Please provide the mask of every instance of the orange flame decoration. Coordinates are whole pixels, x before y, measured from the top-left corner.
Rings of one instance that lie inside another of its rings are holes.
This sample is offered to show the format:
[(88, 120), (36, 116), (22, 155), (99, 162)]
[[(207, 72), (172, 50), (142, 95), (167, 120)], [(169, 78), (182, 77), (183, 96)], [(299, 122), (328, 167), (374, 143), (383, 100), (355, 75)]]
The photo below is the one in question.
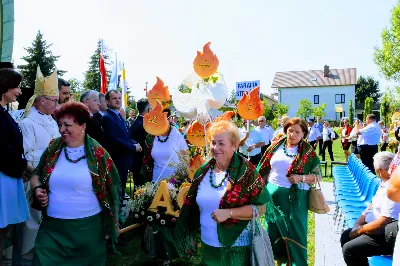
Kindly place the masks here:
[(234, 111), (228, 111), (224, 112), (222, 116), (216, 118), (215, 121), (215, 122), (224, 121), (231, 121), (231, 119), (234, 115), (235, 114)]
[(150, 112), (145, 114), (144, 116), (143, 123), (144, 128), (146, 132), (152, 135), (159, 136), (164, 134), (169, 129), (169, 125), (167, 117), (167, 112), (162, 112), (163, 109), (161, 103), (157, 99), (155, 108), (153, 108)]
[(153, 109), (154, 108), (155, 108), (157, 100), (161, 102), (163, 106), (163, 109), (167, 108), (169, 105), (170, 100), (170, 96), (168, 88), (168, 86), (164, 86), (164, 82), (158, 77), (155, 78), (157, 78), (157, 82), (156, 83), (150, 91), (148, 91), (147, 95), (149, 102)]
[(245, 92), (242, 98), (239, 100), (238, 105), (238, 112), (240, 116), (246, 120), (254, 120), (256, 119), (263, 114), (264, 110), (264, 106), (259, 96), (259, 92), (260, 88), (259, 86), (250, 91), (250, 93)]
[(197, 154), (192, 158), (190, 159), (189, 174), (189, 179), (192, 180), (193, 180), (195, 172), (196, 172), (205, 161), (205, 159), (201, 156), (198, 154)]
[[(192, 145), (199, 147), (206, 147), (206, 143), (204, 127), (196, 120), (192, 122), (192, 124), (188, 127), (187, 134), (187, 138)], [(206, 131), (211, 125), (211, 123), (207, 123), (206, 126)]]
[(194, 70), (200, 77), (204, 78), (209, 77), (216, 73), (218, 69), (219, 65), (219, 61), (217, 56), (213, 53), (210, 47), (211, 42), (209, 42), (204, 45), (203, 49), (203, 53), (202, 53), (198, 51), (196, 57), (193, 62), (193, 66)]

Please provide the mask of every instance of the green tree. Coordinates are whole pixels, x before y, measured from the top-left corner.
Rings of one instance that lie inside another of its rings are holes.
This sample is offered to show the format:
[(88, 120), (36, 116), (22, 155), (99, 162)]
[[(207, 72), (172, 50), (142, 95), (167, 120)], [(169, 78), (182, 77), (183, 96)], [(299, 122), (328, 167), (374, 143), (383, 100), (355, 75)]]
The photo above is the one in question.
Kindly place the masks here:
[(313, 111), (312, 104), (308, 99), (304, 98), (305, 99), (300, 100), (299, 105), (298, 112), (297, 110), (296, 116), (300, 117), (306, 120), (308, 118), (312, 115)]
[(382, 117), (385, 124), (386, 125), (387, 125), (388, 119), (390, 117), (388, 117), (391, 111), (390, 101), (388, 96), (389, 95), (385, 94), (384, 95), (381, 102), (380, 110), (380, 114)]
[[(85, 76), (83, 84), (83, 88), (86, 90), (95, 90), (100, 91), (101, 84), (100, 63), (101, 41), (100, 39), (97, 44), (97, 47), (93, 54), (90, 58), (89, 63), (88, 61), (89, 66), (88, 70), (84, 74)], [(108, 79), (109, 81), (110, 70), (108, 69), (107, 71), (107, 65), (110, 65), (108, 61), (109, 57), (107, 53), (107, 49), (105, 47), (105, 53), (103, 56), (105, 61)]]
[(374, 102), (379, 102), (379, 97), (380, 99), (381, 95), (379, 91), (379, 81), (375, 80), (373, 77), (369, 76), (366, 77), (360, 76), (357, 82), (356, 86), (355, 97), (356, 103), (363, 103), (367, 97), (369, 97), (373, 98)]
[(287, 114), (289, 110), (289, 108), (290, 108), (288, 104), (276, 104), (276, 110), (274, 112), (275, 117), (277, 118), (282, 117), (282, 116)]
[(324, 118), (326, 115), (325, 108), (326, 110), (326, 103), (324, 103), (318, 106), (315, 106), (312, 111), (312, 115), (315, 117), (316, 117), (320, 116), (318, 117)]
[(372, 114), (372, 105), (373, 99), (371, 97), (367, 97), (365, 100), (364, 105), (364, 114), (363, 119), (365, 122), (366, 117), (368, 114)]
[(274, 119), (275, 118), (273, 109), (272, 108), (272, 107), (267, 104), (267, 101), (263, 101), (264, 107), (264, 111), (263, 116), (267, 119), (265, 120), (270, 121)]
[(377, 45), (375, 48), (374, 55), (374, 62), (378, 67), (380, 72), (386, 79), (396, 81), (400, 81), (400, 25), (400, 0), (397, 5), (393, 9), (391, 18), (389, 22), (389, 27), (384, 29), (381, 34), (382, 44), (380, 49)]
[(72, 78), (68, 80), (71, 86), (70, 87), (73, 94), (73, 96), (76, 101), (80, 101), (80, 97), (83, 90), (81, 82), (77, 79), (76, 78)]
[(354, 109), (353, 102), (354, 101), (350, 100), (349, 113), (349, 124), (352, 125), (353, 125), (354, 121)]
[[(53, 55), (50, 49), (53, 44), (47, 44), (46, 40), (44, 40), (43, 35), (39, 30), (36, 36), (30, 47), (24, 48), (28, 55), (21, 57), (27, 63), (19, 66), (18, 64), (18, 68), (23, 76), (22, 85), (21, 83), (22, 88), (34, 88), (35, 84), (37, 70), (37, 66), (39, 65), (44, 76), (49, 76), (56, 68), (55, 64), (58, 60), (60, 56)], [(59, 70), (58, 68), (58, 75), (61, 76), (67, 71)]]
[(232, 89), (232, 90), (228, 97), (228, 102), (232, 104), (236, 104), (237, 102), (236, 97), (236, 93), (235, 89)]

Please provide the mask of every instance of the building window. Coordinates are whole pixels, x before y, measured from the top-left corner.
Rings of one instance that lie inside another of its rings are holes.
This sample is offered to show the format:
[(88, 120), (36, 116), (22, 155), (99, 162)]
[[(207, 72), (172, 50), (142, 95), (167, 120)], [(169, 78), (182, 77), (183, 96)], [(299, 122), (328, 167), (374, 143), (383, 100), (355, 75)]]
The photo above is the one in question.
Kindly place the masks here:
[(335, 102), (336, 104), (345, 103), (345, 94), (336, 94), (335, 97)]
[(314, 104), (319, 104), (319, 95), (314, 95)]

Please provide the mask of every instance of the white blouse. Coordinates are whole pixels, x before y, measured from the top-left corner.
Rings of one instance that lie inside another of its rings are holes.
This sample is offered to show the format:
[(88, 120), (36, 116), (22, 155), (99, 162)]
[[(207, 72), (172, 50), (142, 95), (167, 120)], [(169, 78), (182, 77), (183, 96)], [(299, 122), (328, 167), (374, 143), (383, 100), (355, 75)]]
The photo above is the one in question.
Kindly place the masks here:
[[(227, 189), (228, 179), (225, 180), (221, 187), (217, 188), (212, 187), (210, 183), (210, 170), (205, 175), (198, 188), (196, 200), (200, 210), (201, 240), (206, 244), (213, 247), (222, 247), (221, 243), (219, 242), (217, 229), (217, 225), (216, 221), (212, 219), (211, 215), (213, 211), (219, 209), (220, 200), (224, 195)], [(233, 246), (246, 246), (250, 245), (249, 233), (250, 227), (248, 226), (237, 239)], [(219, 173), (214, 172), (212, 179), (214, 185), (219, 185), (225, 176), (225, 172), (221, 172)]]
[[(154, 139), (151, 155), (154, 161), (153, 180), (151, 181), (155, 182), (162, 179), (167, 178), (174, 173), (175, 169), (168, 164), (175, 163), (180, 163), (179, 158), (177, 153), (183, 150), (185, 151), (189, 150), (187, 144), (182, 134), (173, 126), (172, 127), (170, 134), (166, 142), (160, 142), (156, 136)], [(166, 139), (166, 137), (158, 137), (162, 140)]]
[[(271, 170), (268, 178), (268, 182), (277, 186), (287, 188), (291, 188), (292, 184), (286, 175), (287, 175), (288, 170), (294, 159), (294, 157), (290, 157), (285, 154), (283, 148), (283, 143), (275, 153), (272, 157), (270, 162), (271, 166)], [(294, 148), (286, 148), (288, 154), (292, 155), (296, 155), (298, 152), (298, 148), (297, 146)], [(305, 190), (309, 190), (309, 184), (298, 183), (298, 188)]]
[[(62, 219), (77, 219), (92, 216), (99, 213), (101, 209), (99, 202), (94, 192), (92, 184), (92, 180), (86, 158), (76, 163), (69, 162), (66, 158), (63, 149), (60, 154), (59, 158), (51, 175), (49, 183), (49, 204), (47, 209), (47, 213), (50, 217)], [(84, 155), (84, 146), (76, 148), (67, 148), (68, 157), (73, 160), (75, 160)]]

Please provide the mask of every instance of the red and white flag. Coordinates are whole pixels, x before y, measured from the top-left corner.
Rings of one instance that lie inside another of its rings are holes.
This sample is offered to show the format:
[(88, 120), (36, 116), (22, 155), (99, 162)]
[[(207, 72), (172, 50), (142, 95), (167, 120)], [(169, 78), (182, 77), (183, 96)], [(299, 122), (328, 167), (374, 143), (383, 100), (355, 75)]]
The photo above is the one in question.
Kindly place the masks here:
[(101, 83), (100, 92), (104, 94), (106, 94), (107, 90), (107, 78), (105, 66), (104, 57), (104, 53), (103, 40), (101, 40), (101, 44), (100, 61), (100, 65)]

